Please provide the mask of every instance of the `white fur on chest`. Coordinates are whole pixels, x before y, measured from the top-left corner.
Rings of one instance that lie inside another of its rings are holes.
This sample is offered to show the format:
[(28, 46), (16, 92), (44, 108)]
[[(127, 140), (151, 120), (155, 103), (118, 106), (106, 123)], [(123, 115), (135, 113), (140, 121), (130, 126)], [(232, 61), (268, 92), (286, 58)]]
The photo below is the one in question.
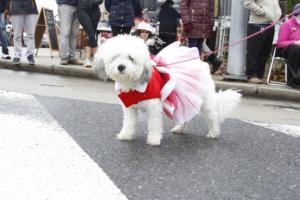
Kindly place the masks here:
[(147, 112), (152, 109), (156, 109), (160, 108), (161, 111), (162, 107), (162, 103), (160, 99), (159, 98), (155, 98), (155, 99), (144, 100), (127, 108), (123, 108), (126, 109), (133, 109), (139, 112)]

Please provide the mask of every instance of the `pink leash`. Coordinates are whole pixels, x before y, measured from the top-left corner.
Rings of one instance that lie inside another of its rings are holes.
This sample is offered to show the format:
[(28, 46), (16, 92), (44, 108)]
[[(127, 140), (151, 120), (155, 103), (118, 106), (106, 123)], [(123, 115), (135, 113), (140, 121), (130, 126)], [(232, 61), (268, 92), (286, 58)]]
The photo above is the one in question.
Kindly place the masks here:
[[(207, 54), (204, 54), (204, 56), (208, 56), (212, 54), (216, 54), (217, 52), (221, 52), (226, 50), (229, 49), (229, 48), (239, 44), (256, 36), (271, 28), (277, 24), (278, 23), (284, 21), (292, 15), (294, 14), (292, 13), (290, 13), (290, 14), (274, 22), (265, 28), (264, 28), (259, 31), (241, 39), (228, 45), (221, 49), (218, 49)], [(186, 60), (181, 61), (172, 63), (165, 64), (168, 65), (172, 65), (187, 62), (193, 60), (201, 58), (199, 57), (201, 56), (197, 56), (197, 57)], [(164, 66), (166, 65), (159, 64), (158, 62), (157, 66)]]

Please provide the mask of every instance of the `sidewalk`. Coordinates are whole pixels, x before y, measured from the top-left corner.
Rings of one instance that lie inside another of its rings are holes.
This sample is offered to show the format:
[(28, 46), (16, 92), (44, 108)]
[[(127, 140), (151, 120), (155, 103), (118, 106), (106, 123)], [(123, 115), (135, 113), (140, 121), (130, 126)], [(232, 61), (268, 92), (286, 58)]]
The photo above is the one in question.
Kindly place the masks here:
[[(0, 68), (4, 68), (18, 70), (30, 71), (44, 73), (49, 73), (82, 77), (91, 78), (97, 78), (92, 69), (81, 66), (71, 65), (60, 65), (60, 60), (58, 56), (58, 52), (53, 52), (53, 58), (51, 58), (51, 53), (50, 49), (46, 48), (40, 48), (36, 57), (35, 56), (36, 66), (29, 65), (27, 60), (24, 55), (21, 61), (21, 65), (17, 66), (12, 64), (12, 59), (7, 61), (7, 60), (0, 59)], [(220, 77), (214, 76), (215, 81), (217, 89), (235, 89), (239, 90), (246, 96), (254, 96), (281, 100), (287, 100), (300, 101), (300, 91), (284, 86), (280, 86), (261, 84), (259, 85), (255, 84), (251, 84), (244, 82), (230, 81), (224, 80)], [(10, 52), (14, 52), (11, 49)], [(22, 54), (25, 55), (25, 53)]]

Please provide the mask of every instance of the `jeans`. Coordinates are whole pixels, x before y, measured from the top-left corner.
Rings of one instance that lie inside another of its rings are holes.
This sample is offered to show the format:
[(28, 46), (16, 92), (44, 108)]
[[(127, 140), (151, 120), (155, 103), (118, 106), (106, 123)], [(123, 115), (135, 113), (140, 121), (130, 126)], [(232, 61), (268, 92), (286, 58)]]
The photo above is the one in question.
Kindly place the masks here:
[(71, 6), (66, 4), (62, 4), (58, 6), (59, 17), (60, 19), (60, 30), (61, 34), (60, 39), (60, 55), (61, 59), (75, 59), (76, 41), (77, 34), (79, 29), (79, 23), (77, 9), (75, 6)]
[(78, 13), (79, 20), (84, 30), (87, 34), (89, 39), (88, 46), (92, 48), (98, 47), (97, 46), (97, 35), (96, 33), (98, 24), (100, 17), (100, 10), (98, 9), (96, 9), (91, 11), (83, 10), (79, 10)]
[(17, 58), (21, 58), (22, 52), (22, 44), (21, 40), (23, 32), (23, 28), (27, 35), (26, 41), (27, 49), (26, 56), (33, 55), (34, 55), (35, 45), (35, 28), (36, 24), (37, 16), (36, 14), (18, 14), (16, 15), (12, 15), (11, 17), (14, 36), (13, 41), (14, 39), (14, 57)]
[(204, 38), (188, 38), (188, 46), (191, 47), (196, 47), (198, 49), (199, 53), (200, 55), (202, 51), (202, 44), (204, 40)]
[(2, 49), (2, 53), (4, 54), (8, 54), (8, 42), (5, 23), (5, 18), (3, 13), (0, 13), (0, 38)]

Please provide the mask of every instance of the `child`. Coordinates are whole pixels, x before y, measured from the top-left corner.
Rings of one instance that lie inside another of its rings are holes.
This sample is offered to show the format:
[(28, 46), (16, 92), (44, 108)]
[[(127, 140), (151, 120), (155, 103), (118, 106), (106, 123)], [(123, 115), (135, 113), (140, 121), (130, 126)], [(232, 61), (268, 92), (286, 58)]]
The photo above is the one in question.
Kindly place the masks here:
[(135, 34), (145, 41), (145, 42), (148, 46), (150, 53), (150, 54), (155, 55), (161, 50), (164, 43), (160, 38), (154, 35), (153, 34), (153, 27), (149, 24), (145, 22), (140, 22), (142, 23), (139, 23), (137, 30)]

